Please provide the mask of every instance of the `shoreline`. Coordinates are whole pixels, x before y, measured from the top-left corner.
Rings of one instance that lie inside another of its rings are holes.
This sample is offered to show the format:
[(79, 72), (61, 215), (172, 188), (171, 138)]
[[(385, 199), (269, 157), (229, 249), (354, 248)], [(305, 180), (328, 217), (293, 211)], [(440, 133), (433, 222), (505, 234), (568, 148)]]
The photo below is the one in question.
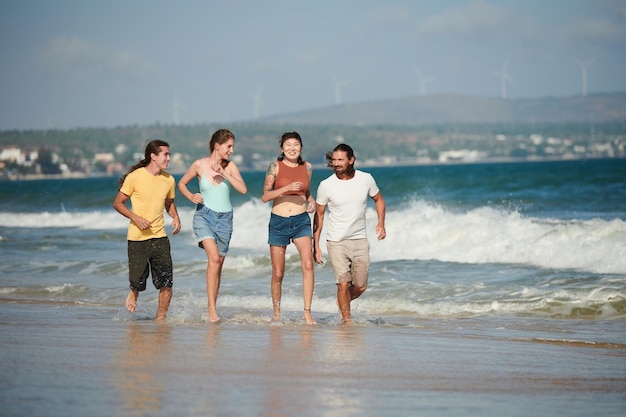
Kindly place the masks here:
[[(531, 157), (523, 159), (515, 158), (493, 158), (469, 161), (457, 160), (443, 162), (439, 161), (396, 161), (384, 164), (378, 163), (358, 161), (356, 166), (360, 167), (375, 168), (383, 168), (393, 166), (446, 166), (480, 164), (513, 163), (555, 162), (572, 161), (597, 160), (611, 160), (626, 159), (622, 157), (590, 157), (586, 156), (582, 157), (568, 156), (564, 157)], [(92, 174), (77, 172), (71, 172), (64, 174), (32, 174), (5, 176), (0, 176), (0, 182), (19, 181), (45, 180), (52, 179), (72, 179), (118, 177), (124, 173), (111, 174), (103, 173)], [(185, 173), (185, 170), (168, 170), (167, 172), (172, 175), (181, 175)], [(259, 169), (254, 169), (240, 168), (240, 172), (262, 172), (265, 170)], [(326, 165), (322, 164), (313, 164), (313, 169), (328, 169)]]
[[(515, 329), (502, 330), (497, 323), (461, 322), (445, 331), (426, 327), (267, 325), (224, 323), (217, 325), (163, 322), (126, 318), (114, 308), (0, 304), (1, 311), (15, 319), (0, 326), (7, 345), (1, 360), (6, 382), (0, 401), (6, 414), (15, 416), (188, 415), (244, 416), (248, 415), (349, 416), (390, 416), (418, 414), (427, 416), (458, 417), (546, 414), (556, 416), (604, 415), (617, 417), (624, 406), (623, 349), (551, 344), (526, 338)], [(542, 337), (544, 331), (532, 333)], [(582, 362), (586, 366), (570, 366)]]

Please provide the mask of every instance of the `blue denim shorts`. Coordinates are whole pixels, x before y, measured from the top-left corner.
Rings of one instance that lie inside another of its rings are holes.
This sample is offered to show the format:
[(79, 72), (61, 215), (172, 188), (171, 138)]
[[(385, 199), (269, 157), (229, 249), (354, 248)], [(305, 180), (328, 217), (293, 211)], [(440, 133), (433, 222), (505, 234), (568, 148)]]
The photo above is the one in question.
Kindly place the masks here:
[(202, 204), (198, 204), (193, 217), (193, 230), (198, 242), (198, 247), (203, 248), (202, 241), (207, 239), (211, 239), (215, 241), (220, 255), (225, 256), (229, 249), (229, 245), (233, 230), (233, 212), (215, 212)]
[(286, 246), (295, 239), (302, 237), (312, 237), (311, 219), (308, 213), (305, 212), (298, 215), (287, 217), (278, 216), (272, 212), (268, 228), (269, 230), (268, 244), (274, 246)]

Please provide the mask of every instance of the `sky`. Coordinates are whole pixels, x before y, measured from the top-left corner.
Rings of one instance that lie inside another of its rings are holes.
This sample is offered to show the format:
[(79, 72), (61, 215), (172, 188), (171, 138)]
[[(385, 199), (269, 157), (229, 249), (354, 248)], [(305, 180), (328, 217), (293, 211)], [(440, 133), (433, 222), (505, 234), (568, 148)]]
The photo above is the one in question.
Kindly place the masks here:
[(0, 130), (62, 129), (169, 124), (198, 124), (252, 121), (259, 118), (342, 104), (383, 100), (417, 95), (458, 94), (489, 97), (528, 98), (619, 92), (626, 92), (626, 0), (315, 0), (181, 0), (173, 1), (151, 0), (0, 0)]

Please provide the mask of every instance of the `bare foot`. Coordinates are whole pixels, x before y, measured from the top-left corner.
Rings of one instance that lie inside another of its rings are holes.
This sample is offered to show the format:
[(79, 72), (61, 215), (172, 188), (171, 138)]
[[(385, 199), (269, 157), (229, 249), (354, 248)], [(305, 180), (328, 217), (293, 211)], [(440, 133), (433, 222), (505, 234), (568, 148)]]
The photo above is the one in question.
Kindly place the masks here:
[(209, 318), (209, 322), (213, 324), (217, 324), (221, 322), (221, 318), (218, 316), (216, 315)]
[(159, 295), (157, 311), (155, 317), (155, 321), (162, 322), (166, 320), (168, 310), (172, 295), (172, 287), (162, 287), (159, 292)]
[(138, 294), (138, 290), (132, 289), (129, 292), (128, 296), (127, 296), (125, 304), (128, 311), (133, 313), (136, 309)]
[(273, 301), (273, 314), (272, 321), (281, 321), (281, 316), (280, 301)]
[(304, 318), (307, 324), (311, 325), (315, 325), (317, 324), (316, 322), (312, 317), (310, 309), (305, 309), (304, 312)]

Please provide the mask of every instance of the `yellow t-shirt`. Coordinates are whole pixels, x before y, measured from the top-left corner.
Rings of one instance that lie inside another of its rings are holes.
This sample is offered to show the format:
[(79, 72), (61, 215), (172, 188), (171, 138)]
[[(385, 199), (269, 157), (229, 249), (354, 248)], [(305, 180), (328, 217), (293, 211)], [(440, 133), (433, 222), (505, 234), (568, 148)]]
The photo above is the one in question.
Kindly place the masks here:
[(139, 168), (127, 175), (121, 188), (120, 191), (130, 197), (133, 212), (151, 222), (151, 228), (146, 230), (141, 230), (134, 222), (130, 222), (128, 230), (127, 239), (134, 241), (141, 241), (153, 238), (158, 238), (166, 236), (164, 215), (165, 203), (166, 198), (174, 199), (175, 195), (175, 180), (169, 173), (162, 171), (160, 175), (153, 175), (144, 168)]

